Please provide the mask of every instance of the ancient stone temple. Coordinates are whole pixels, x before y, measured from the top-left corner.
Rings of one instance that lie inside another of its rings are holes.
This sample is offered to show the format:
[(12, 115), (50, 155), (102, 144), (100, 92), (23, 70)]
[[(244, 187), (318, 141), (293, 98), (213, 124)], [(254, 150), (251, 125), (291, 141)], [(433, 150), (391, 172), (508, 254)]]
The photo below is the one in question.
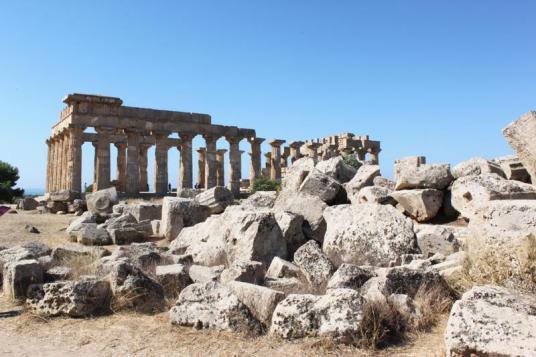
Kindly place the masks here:
[[(50, 138), (46, 141), (48, 146), (47, 176), (46, 191), (68, 190), (81, 193), (82, 145), (86, 142), (91, 142), (95, 148), (94, 169), (94, 190), (111, 187), (113, 183), (110, 174), (110, 148), (113, 143), (117, 149), (117, 177), (114, 183), (119, 191), (134, 194), (148, 190), (147, 161), (148, 148), (155, 146), (154, 169), (154, 186), (156, 193), (164, 194), (168, 192), (168, 151), (172, 148), (178, 148), (180, 156), (179, 189), (193, 187), (193, 156), (192, 139), (197, 136), (202, 136), (207, 144), (199, 158), (199, 165), (203, 166), (199, 183), (207, 189), (223, 183), (223, 156), (225, 152), (217, 149), (216, 142), (219, 138), (224, 138), (229, 142), (228, 158), (228, 188), (235, 194), (240, 192), (241, 168), (241, 152), (239, 148), (240, 141), (245, 139), (252, 144), (250, 172), (253, 180), (260, 170), (261, 151), (260, 144), (264, 139), (257, 138), (255, 130), (212, 124), (210, 115), (204, 114), (139, 108), (124, 106), (120, 98), (80, 94), (70, 94), (63, 100), (67, 107), (61, 112), (59, 122), (53, 126)], [(177, 133), (179, 138), (170, 138), (172, 133)], [(94, 132), (86, 132), (87, 128), (94, 128)]]

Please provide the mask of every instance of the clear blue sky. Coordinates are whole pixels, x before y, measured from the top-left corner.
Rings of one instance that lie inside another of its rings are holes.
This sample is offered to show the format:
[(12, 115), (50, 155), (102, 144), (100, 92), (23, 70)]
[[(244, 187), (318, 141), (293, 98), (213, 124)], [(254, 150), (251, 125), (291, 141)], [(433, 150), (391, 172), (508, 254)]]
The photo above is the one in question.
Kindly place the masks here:
[[(21, 186), (28, 188), (44, 187), (46, 152), (45, 141), (62, 107), (61, 98), (68, 93), (82, 92), (120, 96), (126, 105), (209, 113), (215, 123), (255, 128), (259, 136), (268, 138), (305, 139), (343, 132), (366, 134), (382, 141), (383, 151), (380, 157), (384, 174), (391, 176), (393, 159), (409, 155), (426, 155), (429, 162), (458, 162), (472, 156), (494, 157), (511, 153), (501, 134), (501, 129), (511, 121), (536, 106), (536, 1), (255, 1), (46, 1), (0, 0), (0, 159), (18, 166), (21, 172)], [(84, 149), (84, 182), (90, 182), (92, 158), (88, 148)], [(178, 153), (170, 153), (170, 178), (175, 184), (178, 168)]]

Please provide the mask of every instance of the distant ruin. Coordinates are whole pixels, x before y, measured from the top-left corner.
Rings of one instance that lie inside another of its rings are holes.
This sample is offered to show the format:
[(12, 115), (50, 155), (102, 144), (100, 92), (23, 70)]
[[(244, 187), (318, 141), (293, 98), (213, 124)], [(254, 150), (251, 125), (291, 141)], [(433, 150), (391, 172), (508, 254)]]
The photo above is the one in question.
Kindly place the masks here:
[[(63, 100), (67, 106), (60, 114), (60, 121), (53, 126), (51, 135), (47, 140), (48, 150), (46, 192), (65, 190), (82, 192), (82, 145), (90, 141), (95, 148), (93, 190), (99, 190), (115, 185), (119, 192), (135, 195), (148, 190), (148, 149), (155, 145), (154, 178), (153, 187), (156, 194), (165, 194), (169, 191), (168, 150), (174, 147), (180, 151), (180, 165), (178, 190), (192, 188), (194, 184), (193, 177), (193, 138), (199, 135), (206, 141), (205, 147), (198, 148), (198, 173), (197, 182), (202, 189), (225, 185), (225, 154), (228, 153), (228, 175), (227, 186), (236, 196), (240, 193), (242, 174), (242, 152), (238, 144), (245, 139), (250, 143), (249, 178), (250, 184), (263, 174), (274, 180), (280, 180), (288, 166), (289, 158), (292, 162), (304, 156), (325, 160), (343, 153), (356, 155), (359, 160), (364, 161), (369, 153), (371, 163), (379, 163), (380, 141), (370, 141), (368, 136), (355, 136), (349, 133), (303, 142), (295, 141), (284, 147), (285, 140), (270, 140), (271, 152), (266, 154), (266, 168), (262, 170), (261, 145), (266, 139), (257, 137), (254, 129), (250, 129), (212, 124), (211, 116), (207, 114), (138, 108), (125, 106), (120, 98), (85, 94), (70, 94)], [(110, 172), (111, 162), (110, 147), (111, 143), (117, 147), (117, 178), (112, 180)], [(217, 140), (223, 137), (229, 143), (228, 150), (216, 147)], [(171, 138), (172, 133), (178, 133), (178, 138)], [(95, 132), (85, 132), (89, 128), (94, 128)]]

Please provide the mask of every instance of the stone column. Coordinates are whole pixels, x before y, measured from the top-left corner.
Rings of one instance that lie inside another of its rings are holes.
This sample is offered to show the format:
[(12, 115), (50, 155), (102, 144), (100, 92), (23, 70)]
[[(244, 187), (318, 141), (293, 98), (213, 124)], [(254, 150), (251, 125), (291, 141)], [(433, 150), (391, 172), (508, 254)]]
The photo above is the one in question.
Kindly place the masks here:
[(289, 148), (288, 146), (284, 148), (281, 153), (281, 158), (280, 162), (281, 168), (287, 168), (288, 166), (288, 158), (290, 155), (290, 146)]
[(218, 137), (209, 135), (203, 135), (206, 142), (206, 150), (205, 181), (205, 188), (208, 189), (215, 187), (217, 182), (216, 181), (216, 144)]
[(139, 158), (139, 142), (141, 138), (140, 131), (131, 129), (125, 130), (127, 137), (127, 179), (126, 192), (130, 194), (138, 194), (140, 191), (140, 181)]
[(64, 134), (62, 154), (63, 158), (62, 181), (62, 189), (65, 190), (69, 189), (69, 154), (71, 149), (70, 146), (70, 138), (71, 134), (69, 130), (65, 128), (65, 134)]
[(359, 149), (355, 149), (356, 155), (357, 153), (358, 160), (364, 162), (366, 158), (366, 150), (365, 150), (362, 148), (357, 148)]
[(253, 185), (253, 182), (258, 178), (262, 176), (261, 155), (262, 154), (261, 149), (261, 144), (266, 140), (263, 138), (257, 138), (253, 137), (248, 139), (248, 140), (251, 145), (250, 160), (249, 175), (250, 181), (250, 185)]
[(378, 165), (379, 163), (379, 150), (374, 149), (370, 151), (371, 159), (371, 163), (375, 165)]
[(237, 198), (240, 193), (241, 169), (241, 152), (239, 148), (239, 144), (242, 139), (241, 137), (227, 137), (226, 139), (229, 143), (229, 175), (228, 188)]
[(74, 192), (82, 192), (82, 187), (81, 189), (82, 181), (81, 177), (82, 171), (82, 144), (83, 146), (82, 138), (83, 128), (71, 128), (69, 134), (68, 167), (68, 178), (67, 189), (68, 189)]
[(98, 155), (97, 146), (97, 142), (93, 140), (92, 145), (94, 148), (94, 173), (93, 177), (92, 190), (95, 191), (96, 189), (96, 185), (98, 173), (98, 166), (97, 153)]
[(55, 173), (56, 177), (55, 184), (55, 191), (61, 190), (63, 182), (62, 183), (63, 161), (63, 133), (61, 133), (57, 135), (56, 153), (56, 164)]
[(263, 176), (270, 178), (271, 173), (271, 169), (272, 159), (271, 161), (272, 153), (270, 152), (268, 152), (264, 154), (265, 158), (265, 170), (263, 170)]
[[(189, 132), (180, 132), (179, 135), (181, 143), (180, 144), (180, 168), (179, 187), (182, 189), (188, 189), (193, 187), (193, 154), (192, 141), (196, 134)], [(179, 190), (176, 191), (179, 193)]]
[(123, 192), (127, 191), (126, 190), (126, 153), (127, 143), (115, 143), (117, 150), (117, 159), (116, 163), (117, 175), (117, 187), (118, 191)]
[(225, 149), (220, 149), (216, 151), (217, 170), (216, 168), (217, 182), (217, 186), (225, 186), (225, 167), (224, 169), (225, 163), (225, 153), (228, 151)]
[(51, 192), (51, 182), (52, 184), (51, 177), (51, 170), (52, 150), (52, 141), (50, 138), (46, 140), (47, 148), (47, 163), (46, 192)]
[(206, 172), (205, 174), (206, 162), (206, 148), (202, 147), (197, 150), (198, 154), (198, 172), (197, 183), (200, 188), (204, 188), (205, 186), (205, 180)]
[(114, 131), (113, 129), (105, 128), (96, 128), (97, 136), (97, 148), (96, 152), (97, 160), (97, 171), (96, 184), (93, 190), (99, 190), (108, 188), (111, 186), (110, 171), (110, 136)]
[(293, 163), (297, 160), (302, 157), (302, 155), (300, 151), (301, 146), (304, 144), (302, 141), (294, 141), (289, 144), (290, 151), (291, 163)]
[(272, 149), (271, 152), (271, 166), (270, 177), (272, 180), (279, 181), (281, 180), (281, 145), (286, 142), (283, 140), (279, 140), (275, 139), (270, 142), (269, 143)]
[(148, 164), (148, 150), (151, 145), (150, 144), (140, 143), (139, 146), (139, 158), (138, 156), (140, 174), (139, 175), (140, 179), (139, 180), (139, 188), (140, 192), (149, 192), (148, 181), (148, 174), (147, 170)]
[(309, 142), (311, 143), (306, 143), (306, 146), (309, 152), (308, 156), (314, 159), (315, 161), (315, 163), (318, 159), (318, 149), (320, 146), (320, 144), (315, 142)]
[(171, 132), (160, 131), (156, 131), (152, 133), (155, 138), (155, 150), (154, 173), (154, 188), (156, 193), (161, 194), (166, 194), (168, 191), (168, 185), (169, 181), (168, 174), (168, 153), (169, 147), (167, 141), (168, 136)]

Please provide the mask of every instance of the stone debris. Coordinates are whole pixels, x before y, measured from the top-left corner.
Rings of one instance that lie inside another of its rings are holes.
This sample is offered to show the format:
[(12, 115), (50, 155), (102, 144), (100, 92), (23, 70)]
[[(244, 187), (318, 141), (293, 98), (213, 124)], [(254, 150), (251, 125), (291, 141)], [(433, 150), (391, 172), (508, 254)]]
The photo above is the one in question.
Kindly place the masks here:
[(203, 192), (199, 194), (195, 197), (195, 201), (199, 203), (200, 205), (209, 207), (211, 214), (218, 214), (223, 212), (225, 208), (234, 202), (234, 196), (232, 192), (228, 189), (224, 187), (220, 186), (216, 186)]
[(531, 183), (531, 179), (530, 175), (519, 158), (513, 155), (511, 156), (505, 156), (494, 159), (493, 162), (500, 166), (505, 175), (508, 180), (513, 180), (520, 181), (526, 183)]
[(391, 195), (393, 191), (389, 188), (377, 186), (368, 186), (361, 189), (358, 194), (350, 197), (349, 198), (352, 204), (374, 203), (385, 204), (391, 204), (395, 206), (396, 202)]
[(337, 156), (332, 158), (318, 162), (315, 167), (315, 169), (329, 176), (341, 184), (343, 184), (351, 180), (355, 175), (357, 171), (356, 168), (345, 163), (343, 158), (341, 156)]
[(275, 201), (277, 197), (277, 191), (257, 191), (247, 198), (242, 201), (240, 205), (247, 207), (251, 209), (273, 208)]
[(344, 187), (351, 202), (359, 202), (357, 195), (359, 194), (360, 190), (366, 187), (374, 185), (374, 179), (380, 176), (380, 167), (377, 165), (362, 165), (357, 171), (357, 172), (351, 180), (344, 185)]
[(327, 287), (329, 289), (338, 289), (342, 288), (347, 289), (351, 289), (359, 291), (361, 288), (367, 281), (376, 276), (375, 268), (371, 267), (353, 265), (351, 264), (342, 264), (333, 275), (329, 281)]
[(4, 265), (3, 270), (3, 286), (4, 296), (9, 299), (21, 300), (26, 298), (30, 285), (35, 284), (39, 284), (43, 282), (43, 271), (41, 266), (37, 260), (33, 259), (11, 261)]
[(536, 144), (534, 140), (536, 136), (536, 111), (530, 111), (522, 116), (514, 122), (510, 123), (507, 127), (503, 129), (503, 134), (508, 142), (516, 152), (519, 158), (530, 175), (533, 182), (536, 182)]
[(205, 283), (213, 281), (219, 281), (222, 274), (225, 269), (224, 265), (210, 267), (199, 265), (193, 264), (189, 269), (189, 273), (190, 277), (194, 283)]
[(220, 281), (223, 283), (234, 281), (242, 282), (259, 285), (263, 284), (266, 273), (266, 269), (262, 263), (253, 261), (236, 261), (228, 268), (223, 271), (220, 277)]
[(324, 290), (328, 281), (335, 270), (335, 268), (331, 262), (321, 249), (317, 242), (313, 241), (308, 241), (297, 250), (294, 256), (294, 263), (301, 268), (310, 284), (312, 285), (315, 290), (320, 291)]
[(25, 230), (29, 233), (35, 234), (39, 234), (41, 232), (34, 226), (30, 225), (26, 225), (25, 228)]
[(299, 188), (298, 192), (305, 195), (308, 195), (320, 198), (324, 202), (328, 204), (333, 203), (337, 197), (342, 187), (339, 182), (315, 168), (311, 171), (303, 181)]
[(446, 164), (420, 164), (419, 166), (401, 165), (397, 167), (396, 185), (395, 190), (420, 189), (433, 189), (442, 190), (449, 186), (449, 185), (453, 180), (450, 170), (450, 166)]
[(17, 209), (27, 211), (31, 210), (35, 210), (39, 206), (39, 202), (33, 198), (30, 197), (26, 197), (22, 199), (17, 203)]
[(456, 179), (466, 176), (480, 175), (483, 174), (494, 173), (506, 179), (506, 176), (500, 165), (481, 157), (475, 157), (460, 163), (453, 167), (452, 172), (453, 177)]
[(86, 195), (86, 199), (88, 211), (94, 214), (101, 216), (108, 216), (112, 211), (114, 205), (118, 203), (118, 199), (117, 192), (115, 187), (105, 189), (101, 190)]
[(392, 192), (390, 196), (400, 204), (402, 211), (418, 222), (424, 222), (433, 219), (439, 211), (443, 202), (443, 192), (435, 189), (415, 189), (413, 190), (401, 190)]
[(417, 243), (421, 252), (424, 257), (430, 257), (437, 253), (440, 253), (446, 256), (447, 255), (457, 252), (460, 247), (460, 241), (463, 241), (469, 233), (467, 228), (443, 225), (417, 224), (414, 227), (417, 239)]
[(156, 270), (155, 273), (156, 279), (164, 289), (165, 295), (167, 297), (177, 297), (183, 289), (192, 283), (192, 281), (188, 273), (189, 267), (181, 264), (175, 264), (171, 265), (164, 265), (156, 266)]
[(162, 212), (162, 219), (160, 223), (159, 233), (170, 241), (176, 239), (183, 228), (190, 227), (205, 221), (210, 215), (210, 208), (191, 199), (166, 197), (163, 199)]

